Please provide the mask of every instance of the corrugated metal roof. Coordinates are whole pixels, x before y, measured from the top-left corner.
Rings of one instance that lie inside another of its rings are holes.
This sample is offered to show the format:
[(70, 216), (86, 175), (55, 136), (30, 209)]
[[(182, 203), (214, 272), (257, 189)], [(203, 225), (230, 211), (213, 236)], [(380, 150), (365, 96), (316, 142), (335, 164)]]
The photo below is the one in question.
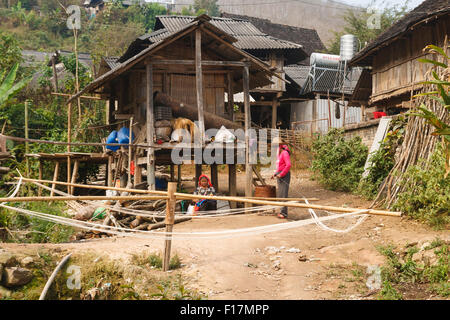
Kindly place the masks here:
[(107, 64), (111, 69), (111, 70), (117, 68), (120, 64), (120, 62), (118, 62), (119, 58), (120, 57), (104, 57), (104, 59)]
[(308, 77), (311, 68), (310, 66), (294, 65), (289, 65), (284, 67), (284, 70), (287, 76), (301, 87), (303, 87)]
[[(239, 48), (244, 50), (285, 49), (302, 49), (301, 45), (288, 41), (275, 38), (264, 33), (257, 29), (251, 22), (244, 20), (225, 18), (219, 18), (215, 17), (211, 19), (210, 23), (224, 32), (234, 37), (238, 40), (234, 45)], [(158, 16), (155, 26), (156, 32), (163, 30), (167, 31), (171, 33), (179, 30), (187, 24), (192, 22), (195, 18), (190, 16)], [(148, 37), (155, 37), (155, 33), (151, 33)]]

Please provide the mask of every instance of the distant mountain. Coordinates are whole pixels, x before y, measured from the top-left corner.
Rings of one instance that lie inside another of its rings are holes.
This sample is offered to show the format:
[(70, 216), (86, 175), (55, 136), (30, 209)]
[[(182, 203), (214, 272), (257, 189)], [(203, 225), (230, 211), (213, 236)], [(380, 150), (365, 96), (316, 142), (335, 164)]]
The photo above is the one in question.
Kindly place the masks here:
[[(348, 10), (363, 10), (359, 7), (352, 6), (331, 0), (217, 0), (220, 6), (220, 10), (227, 13), (250, 16), (254, 17), (267, 19), (274, 23), (287, 25), (304, 28), (316, 29), (322, 41), (327, 45), (334, 39), (334, 35), (333, 31), (342, 31), (345, 24), (343, 16)], [(174, 0), (175, 6), (175, 10), (179, 11), (189, 3), (193, 3), (193, 0)]]

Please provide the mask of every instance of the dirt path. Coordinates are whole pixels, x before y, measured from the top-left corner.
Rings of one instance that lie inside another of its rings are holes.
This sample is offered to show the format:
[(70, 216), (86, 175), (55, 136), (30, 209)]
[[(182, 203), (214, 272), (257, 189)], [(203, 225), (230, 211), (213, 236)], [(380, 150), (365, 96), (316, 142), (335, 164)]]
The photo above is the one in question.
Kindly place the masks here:
[[(429, 241), (439, 237), (445, 240), (450, 240), (449, 231), (435, 231), (423, 225), (405, 218), (376, 217), (372, 216), (356, 229), (349, 233), (339, 234), (325, 231), (314, 225), (307, 226), (286, 231), (230, 239), (210, 240), (174, 240), (172, 250), (180, 256), (184, 265), (181, 272), (190, 279), (190, 287), (195, 288), (208, 295), (208, 299), (342, 299), (363, 298), (369, 290), (354, 279), (357, 273), (356, 266), (366, 267), (383, 264), (385, 260), (377, 251), (376, 246), (389, 244), (406, 245), (407, 243)], [(145, 240), (130, 238), (111, 238), (96, 241), (44, 246), (47, 248), (58, 247), (74, 252), (84, 252), (91, 251), (102, 254), (106, 253), (115, 259), (129, 259), (132, 253), (151, 252), (160, 252), (163, 248), (163, 240)], [(279, 219), (270, 215), (242, 215), (231, 217), (195, 220), (175, 226), (174, 232), (208, 231), (234, 229), (280, 223)], [(367, 207), (370, 203), (352, 195), (324, 190), (315, 182), (309, 180), (308, 172), (300, 172), (293, 181), (290, 196), (295, 197), (304, 196), (321, 198), (318, 203), (343, 206)], [(1, 244), (1, 247), (11, 250), (37, 250), (45, 245)], [(290, 210), (290, 217), (295, 220), (308, 219), (309, 215), (306, 210)], [(347, 220), (330, 222), (330, 226), (344, 228), (356, 220), (352, 218)]]

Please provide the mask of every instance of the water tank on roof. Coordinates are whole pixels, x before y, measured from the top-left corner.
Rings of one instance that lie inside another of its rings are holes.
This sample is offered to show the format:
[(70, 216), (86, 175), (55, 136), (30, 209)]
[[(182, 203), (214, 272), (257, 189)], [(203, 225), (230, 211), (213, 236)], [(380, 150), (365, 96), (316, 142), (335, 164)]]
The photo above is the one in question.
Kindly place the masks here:
[(310, 57), (310, 62), (311, 66), (315, 65), (316, 67), (323, 68), (337, 68), (339, 64), (340, 58), (340, 56), (320, 53), (312, 53)]
[(340, 48), (340, 59), (343, 61), (348, 61), (352, 59), (358, 51), (358, 40), (356, 36), (350, 34), (346, 34), (341, 37)]

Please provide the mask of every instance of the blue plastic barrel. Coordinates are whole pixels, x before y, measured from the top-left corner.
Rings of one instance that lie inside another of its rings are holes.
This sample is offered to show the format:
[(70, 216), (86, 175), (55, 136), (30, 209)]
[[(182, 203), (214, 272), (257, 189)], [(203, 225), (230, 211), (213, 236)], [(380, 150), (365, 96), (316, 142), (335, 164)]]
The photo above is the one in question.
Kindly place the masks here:
[[(119, 131), (117, 135), (117, 137), (118, 143), (123, 144), (130, 144), (129, 138), (130, 134), (129, 128), (125, 127), (122, 127)], [(134, 134), (132, 134), (132, 140), (136, 139), (135, 138)]]
[[(118, 143), (117, 136), (118, 136), (118, 132), (114, 130), (114, 131), (111, 132), (106, 141), (108, 143)], [(111, 150), (114, 152), (118, 150), (119, 148), (119, 146), (107, 146), (106, 149)]]

